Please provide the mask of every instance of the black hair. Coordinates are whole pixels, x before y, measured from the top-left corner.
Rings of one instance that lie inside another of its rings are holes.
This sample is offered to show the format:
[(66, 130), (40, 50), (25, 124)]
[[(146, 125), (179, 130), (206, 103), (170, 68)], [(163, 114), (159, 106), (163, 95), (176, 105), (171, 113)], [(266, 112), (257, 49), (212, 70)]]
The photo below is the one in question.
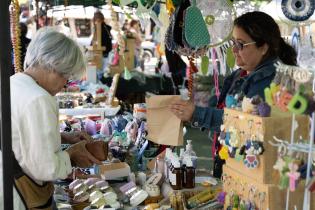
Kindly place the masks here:
[(293, 47), (288, 44), (284, 40), (281, 36), (280, 30), (278, 25), (271, 16), (263, 12), (255, 11), (253, 12), (249, 12), (244, 14), (240, 16), (234, 20), (234, 26), (242, 28), (256, 43), (256, 47), (261, 47), (266, 43), (269, 47), (267, 52), (263, 59), (263, 61), (267, 59), (272, 58), (278, 57), (282, 62), (288, 65), (297, 65), (297, 59), (296, 61), (297, 54)]
[(28, 31), (27, 25), (24, 23), (20, 22), (20, 24), (19, 22), (20, 26), (21, 36), (24, 37), (25, 37)]

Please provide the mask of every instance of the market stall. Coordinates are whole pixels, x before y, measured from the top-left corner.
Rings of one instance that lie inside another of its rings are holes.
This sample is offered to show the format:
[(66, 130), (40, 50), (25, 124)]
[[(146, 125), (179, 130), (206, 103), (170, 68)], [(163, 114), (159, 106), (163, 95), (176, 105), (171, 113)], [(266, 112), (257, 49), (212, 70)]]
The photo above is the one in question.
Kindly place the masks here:
[[(148, 209), (153, 210), (242, 209), (298, 209), (309, 210), (315, 208), (314, 150), (315, 109), (314, 49), (310, 39), (297, 35), (286, 41), (293, 45), (298, 53), (296, 63), (289, 65), (278, 62), (260, 64), (246, 72), (236, 69), (236, 64), (241, 67), (251, 68), (238, 61), (247, 48), (255, 46), (253, 53), (246, 54), (250, 60), (253, 54), (263, 60), (272, 44), (258, 46), (258, 40), (247, 41), (237, 38), (239, 31), (233, 31), (235, 27), (239, 29), (248, 25), (233, 21), (237, 17), (242, 17), (230, 1), (192, 0), (158, 2), (146, 1), (110, 1), (106, 6), (107, 16), (111, 19), (116, 43), (108, 74), (102, 72), (104, 46), (101, 45), (100, 24), (95, 26), (95, 42), (86, 55), (88, 59), (88, 71), (83, 80), (67, 82), (67, 87), (55, 96), (59, 113), (59, 132), (69, 134), (84, 131), (89, 137), (84, 149), (100, 162), (92, 167), (74, 167), (66, 179), (54, 180), (53, 198), (57, 209), (76, 209), (80, 210), (101, 209)], [(147, 27), (152, 20), (159, 29), (160, 45), (184, 58), (188, 66), (183, 85), (178, 96), (171, 77), (158, 71), (152, 75), (146, 75), (144, 70), (135, 69), (135, 39), (128, 39), (123, 32), (113, 3), (127, 8), (139, 18), (142, 27)], [(198, 163), (200, 156), (193, 139), (185, 141), (184, 126), (197, 127), (202, 131), (210, 130), (213, 134), (212, 160), (220, 175), (204, 170)], [(285, 0), (276, 2), (277, 7), (282, 8), (281, 18), (288, 18), (286, 22), (295, 26), (298, 33), (305, 30), (305, 25), (313, 23), (315, 3), (311, 1), (297, 1), (309, 9), (301, 17), (300, 6), (289, 4)], [(11, 146), (5, 139), (12, 139), (2, 123), (1, 145), (3, 160), (4, 209), (12, 209), (12, 182), (10, 166)], [(11, 14), (11, 28), (13, 51), (13, 61), (16, 73), (23, 71), (19, 54), (18, 1), (12, 1)], [(1, 53), (1, 86), (7, 85), (9, 78), (5, 61), (10, 55)], [(60, 9), (65, 15), (71, 1), (55, 1), (54, 5), (65, 4)], [(2, 119), (9, 119), (4, 108), (7, 104), (2, 98)], [(64, 151), (74, 146), (70, 143), (61, 145), (60, 151)], [(90, 4), (101, 5), (101, 1), (94, 2), (84, 1), (86, 6)], [(1, 98), (7, 95), (5, 88), (1, 87)], [(157, 4), (160, 9), (159, 13), (153, 9)], [(241, 72), (237, 79), (233, 78), (236, 72)], [(8, 20), (7, 14), (1, 12), (3, 18)], [(257, 75), (261, 66), (266, 69)], [(314, 36), (311, 29), (306, 36)], [(249, 29), (246, 36), (252, 38)], [(54, 17), (54, 9), (49, 16)], [(98, 81), (97, 74), (102, 75)], [(192, 115), (185, 117), (191, 111)]]

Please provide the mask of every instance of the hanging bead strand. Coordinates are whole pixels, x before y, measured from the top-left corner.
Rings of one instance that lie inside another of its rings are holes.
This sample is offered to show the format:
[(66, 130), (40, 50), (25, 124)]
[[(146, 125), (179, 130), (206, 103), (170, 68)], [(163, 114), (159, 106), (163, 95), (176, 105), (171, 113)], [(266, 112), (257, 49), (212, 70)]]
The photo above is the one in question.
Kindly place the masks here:
[(10, 14), (10, 19), (11, 39), (13, 51), (13, 56), (14, 60), (13, 61), (15, 72), (22, 72), (23, 70), (21, 60), (21, 42), (20, 37), (21, 33), (19, 23), (19, 10), (20, 12), (19, 4), (18, 0), (13, 0), (11, 1)]

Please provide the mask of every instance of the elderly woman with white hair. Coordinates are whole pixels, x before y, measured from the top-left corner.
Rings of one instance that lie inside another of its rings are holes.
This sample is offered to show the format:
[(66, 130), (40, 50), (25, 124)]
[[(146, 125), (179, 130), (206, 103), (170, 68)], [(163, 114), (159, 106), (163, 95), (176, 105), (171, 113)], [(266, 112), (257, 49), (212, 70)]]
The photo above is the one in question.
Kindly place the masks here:
[(85, 167), (89, 167), (96, 163), (101, 165), (101, 162), (94, 158), (86, 149), (85, 145), (87, 141), (79, 141), (64, 151), (61, 150), (61, 143), (63, 139), (59, 131), (58, 110), (56, 100), (54, 96), (66, 85), (68, 80), (78, 78), (85, 72), (85, 64), (81, 50), (75, 42), (63, 34), (56, 31), (51, 28), (41, 28), (29, 44), (24, 63), (24, 72), (16, 74), (10, 77), (11, 89), (11, 109), (12, 131), (12, 147), (15, 158), (14, 166), (15, 170), (15, 179), (14, 202), (15, 209), (52, 209), (53, 181), (57, 179), (65, 179), (72, 171), (72, 166)]

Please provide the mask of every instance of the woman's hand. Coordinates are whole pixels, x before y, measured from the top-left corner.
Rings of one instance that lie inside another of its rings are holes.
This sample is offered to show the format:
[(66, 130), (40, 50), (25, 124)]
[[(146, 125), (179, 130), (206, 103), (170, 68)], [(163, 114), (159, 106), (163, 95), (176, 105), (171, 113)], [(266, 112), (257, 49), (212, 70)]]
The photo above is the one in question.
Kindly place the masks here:
[(171, 104), (170, 107), (171, 112), (173, 112), (177, 117), (183, 121), (191, 121), (192, 116), (195, 109), (195, 106), (192, 101), (188, 100), (190, 101), (178, 100), (180, 101), (176, 101)]
[(102, 162), (98, 160), (90, 153), (88, 151), (86, 148), (86, 145), (87, 141), (84, 141), (84, 140), (72, 145), (66, 150), (68, 153), (69, 154), (72, 165), (75, 166), (84, 168), (93, 166), (93, 164), (98, 164), (98, 165), (102, 164)]
[(64, 144), (74, 144), (84, 140), (87, 141), (91, 141), (93, 140), (91, 136), (84, 131), (75, 131), (75, 132), (68, 133), (70, 132), (65, 132), (61, 133), (61, 142)]

